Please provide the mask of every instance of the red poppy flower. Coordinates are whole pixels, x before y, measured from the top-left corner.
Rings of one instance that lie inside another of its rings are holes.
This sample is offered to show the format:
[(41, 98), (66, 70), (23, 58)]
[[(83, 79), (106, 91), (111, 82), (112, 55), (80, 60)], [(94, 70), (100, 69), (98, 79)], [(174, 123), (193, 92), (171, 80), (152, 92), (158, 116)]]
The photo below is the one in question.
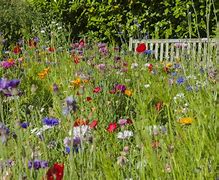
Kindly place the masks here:
[(90, 128), (92, 129), (96, 127), (98, 123), (98, 121), (97, 120), (93, 120), (89, 125)]
[(101, 87), (98, 87), (94, 88), (93, 92), (96, 93), (98, 93), (102, 91), (102, 88)]
[(74, 60), (74, 63), (77, 64), (80, 62), (80, 58), (76, 55), (73, 56)]
[(47, 180), (62, 180), (64, 175), (64, 164), (54, 163), (55, 164), (51, 167), (49, 169), (46, 174)]
[(49, 52), (54, 52), (56, 50), (54, 48), (50, 47), (48, 49)]
[(86, 97), (86, 101), (90, 102), (92, 99), (91, 97)]
[(21, 48), (19, 46), (15, 46), (17, 47), (14, 47), (13, 51), (16, 55), (17, 54), (21, 53)]
[(169, 73), (169, 68), (165, 66), (164, 68), (164, 72)]
[(146, 43), (141, 43), (137, 46), (136, 51), (136, 52), (141, 53), (143, 53), (147, 48), (145, 44)]
[(153, 68), (153, 65), (151, 64), (149, 64), (148, 67), (149, 72), (151, 72)]
[(161, 102), (157, 102), (159, 103), (156, 103), (155, 107), (157, 111), (160, 111), (162, 109), (163, 105), (163, 103)]
[(110, 123), (108, 126), (107, 131), (110, 132), (110, 133), (115, 131), (117, 127), (117, 123)]
[(129, 118), (128, 118), (126, 123), (129, 124), (133, 124), (133, 121)]

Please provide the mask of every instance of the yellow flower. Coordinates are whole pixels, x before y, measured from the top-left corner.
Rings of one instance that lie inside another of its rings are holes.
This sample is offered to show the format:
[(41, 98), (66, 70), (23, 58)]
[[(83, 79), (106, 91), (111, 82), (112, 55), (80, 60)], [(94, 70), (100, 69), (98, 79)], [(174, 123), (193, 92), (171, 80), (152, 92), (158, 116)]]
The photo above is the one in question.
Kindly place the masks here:
[(132, 96), (132, 91), (130, 90), (125, 90), (125, 92), (124, 93), (128, 96)]
[(49, 68), (45, 68), (44, 70), (39, 73), (38, 72), (38, 76), (40, 79), (44, 79), (47, 75), (49, 71)]
[(78, 78), (75, 80), (71, 81), (71, 85), (77, 86), (77, 87), (81, 84), (81, 80), (82, 79)]
[(38, 73), (38, 76), (40, 79), (44, 79), (46, 77), (47, 73), (43, 72), (39, 72), (41, 73)]
[(169, 68), (172, 67), (172, 63), (167, 63), (166, 66), (167, 67)]
[(14, 63), (14, 59), (11, 58), (7, 60), (9, 63)]
[(45, 68), (43, 71), (43, 72), (48, 73), (48, 72), (50, 68), (48, 67), (49, 68)]
[(192, 123), (193, 122), (193, 118), (189, 117), (185, 117), (180, 119), (179, 118), (179, 123), (184, 125), (188, 125)]

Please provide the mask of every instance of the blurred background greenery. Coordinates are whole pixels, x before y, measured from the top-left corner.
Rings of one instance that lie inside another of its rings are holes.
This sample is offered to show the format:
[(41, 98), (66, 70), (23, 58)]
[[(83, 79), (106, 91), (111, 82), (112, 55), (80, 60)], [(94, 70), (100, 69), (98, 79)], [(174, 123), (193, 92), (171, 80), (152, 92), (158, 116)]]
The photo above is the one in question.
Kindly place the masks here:
[(95, 39), (116, 43), (127, 42), (129, 37), (140, 38), (175, 38), (206, 37), (208, 33), (212, 37), (216, 36), (216, 30), (219, 1), (213, 0), (167, 0), (163, 1), (159, 0), (129, 0), (125, 1), (121, 0), (114, 1), (110, 0), (100, 0), (96, 1), (92, 0), (11, 0), (0, 0), (0, 31), (4, 33), (4, 37), (11, 41), (15, 41), (16, 40), (24, 35), (35, 33), (45, 28), (49, 27), (52, 22), (55, 22), (60, 24), (71, 33), (71, 38), (79, 38), (82, 36), (88, 36)]

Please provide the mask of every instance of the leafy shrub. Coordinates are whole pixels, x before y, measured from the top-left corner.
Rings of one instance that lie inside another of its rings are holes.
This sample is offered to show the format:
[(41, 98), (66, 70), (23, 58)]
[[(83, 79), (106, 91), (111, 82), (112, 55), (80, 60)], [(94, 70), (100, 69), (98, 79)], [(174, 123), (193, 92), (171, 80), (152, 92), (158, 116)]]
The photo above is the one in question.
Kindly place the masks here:
[(62, 20), (66, 25), (70, 25), (70, 29), (74, 38), (81, 34), (87, 33), (87, 35), (99, 38), (102, 40), (123, 41), (127, 40), (131, 36), (139, 38), (147, 37), (152, 38), (169, 38), (192, 37), (207, 37), (207, 28), (210, 35), (214, 35), (216, 26), (216, 10), (215, 5), (210, 2), (203, 0), (196, 0), (192, 1), (188, 0), (184, 1), (177, 0), (171, 1), (170, 0), (164, 1), (157, 1), (151, 0), (146, 2), (141, 0), (135, 1), (119, 1), (115, 2), (111, 1), (93, 1), (89, 0), (71, 1), (53, 1), (49, 2), (44, 0), (38, 1), (32, 0), (41, 10), (46, 6), (46, 10), (50, 9), (53, 14), (61, 15)]

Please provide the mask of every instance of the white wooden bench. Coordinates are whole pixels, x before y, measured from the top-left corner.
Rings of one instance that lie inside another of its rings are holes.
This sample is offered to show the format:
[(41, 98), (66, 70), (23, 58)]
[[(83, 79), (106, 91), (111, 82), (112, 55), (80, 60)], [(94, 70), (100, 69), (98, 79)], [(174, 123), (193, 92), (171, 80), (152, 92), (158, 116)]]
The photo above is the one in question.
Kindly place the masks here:
[(204, 38), (200, 39), (144, 39), (140, 40), (131, 38), (129, 40), (129, 51), (135, 51), (139, 43), (145, 43), (148, 49), (148, 50), (152, 50), (154, 57), (159, 60), (162, 61), (164, 60), (173, 61), (176, 59), (197, 59), (197, 61), (208, 61), (215, 62), (219, 61), (219, 38), (211, 39)]

